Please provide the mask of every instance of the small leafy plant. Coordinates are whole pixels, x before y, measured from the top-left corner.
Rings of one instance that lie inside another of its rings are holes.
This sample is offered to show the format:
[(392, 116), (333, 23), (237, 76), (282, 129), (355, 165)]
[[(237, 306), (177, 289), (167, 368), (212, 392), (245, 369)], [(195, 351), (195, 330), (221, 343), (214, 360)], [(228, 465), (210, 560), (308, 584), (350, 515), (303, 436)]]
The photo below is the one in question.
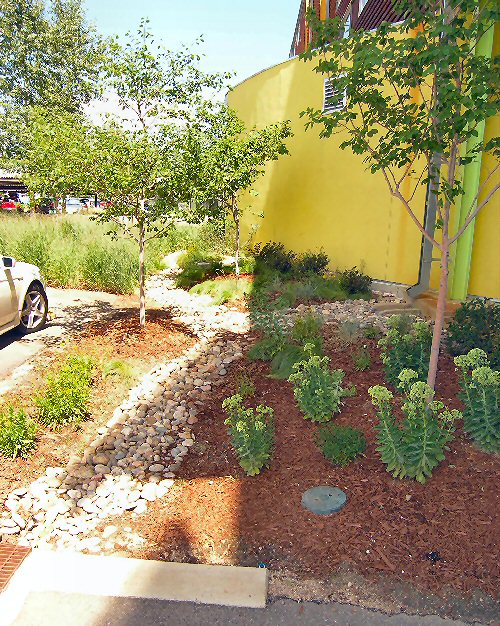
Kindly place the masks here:
[(405, 417), (401, 424), (397, 423), (391, 404), (393, 393), (384, 386), (377, 385), (368, 389), (380, 421), (376, 427), (378, 445), (377, 450), (380, 454), (382, 462), (387, 466), (387, 470), (397, 478), (412, 478), (423, 484), (431, 476), (434, 469), (444, 458), (444, 450), (447, 443), (451, 440), (455, 421), (462, 415), (456, 410), (449, 411), (442, 402), (434, 400), (434, 391), (425, 383), (417, 380), (418, 376), (414, 370), (406, 369), (399, 374), (399, 388), (403, 390), (406, 400), (402, 406), (402, 411)]
[(295, 320), (292, 328), (284, 345), (274, 356), (271, 363), (271, 376), (283, 380), (287, 380), (294, 371), (294, 365), (303, 360), (306, 356), (305, 346), (308, 345), (313, 354), (318, 355), (322, 355), (322, 338), (320, 332), (322, 325), (322, 319), (314, 314), (314, 312), (309, 312), (301, 316), (298, 316)]
[(464, 430), (469, 433), (477, 445), (482, 449), (488, 452), (500, 452), (500, 373), (490, 367), (486, 352), (477, 348), (469, 351), (468, 354), (455, 357), (455, 364), (462, 370), (462, 378), (460, 382), (462, 390), (460, 397), (464, 405)]
[(46, 388), (44, 393), (35, 398), (35, 402), (38, 409), (38, 414), (41, 421), (52, 429), (56, 429), (68, 423), (78, 423), (88, 416), (88, 405), (94, 364), (91, 358), (78, 355), (68, 356), (58, 371), (48, 376)]
[(238, 389), (238, 394), (244, 399), (249, 398), (254, 396), (256, 391), (255, 385), (251, 377), (247, 373), (243, 372), (237, 377)]
[(37, 424), (27, 416), (23, 410), (17, 409), (11, 405), (8, 405), (0, 410), (0, 452), (2, 455), (13, 459), (17, 457), (26, 457), (29, 453), (36, 445)]
[(406, 369), (410, 369), (416, 372), (419, 380), (425, 380), (427, 375), (432, 337), (430, 326), (424, 322), (412, 322), (409, 327), (404, 317), (395, 315), (390, 317), (388, 321), (390, 328), (386, 336), (377, 343), (382, 348), (381, 358), (384, 365), (386, 380), (396, 388), (399, 386), (399, 373)]
[(296, 317), (292, 328), (291, 335), (292, 340), (300, 346), (304, 346), (309, 343), (313, 345), (317, 353), (322, 350), (322, 343), (321, 330), (323, 323), (322, 318), (315, 314), (313, 310), (311, 310), (303, 315), (301, 315)]
[(368, 339), (379, 340), (381, 337), (382, 333), (379, 327), (376, 326), (372, 324), (369, 324), (363, 328), (363, 336)]
[(341, 342), (348, 344), (351, 344), (359, 338), (361, 330), (360, 322), (355, 319), (342, 320), (344, 321), (339, 322), (337, 330), (337, 335)]
[(238, 455), (240, 464), (247, 475), (252, 476), (259, 474), (262, 468), (269, 463), (274, 438), (273, 409), (267, 406), (259, 405), (256, 409), (244, 407), (242, 395), (236, 394), (224, 400), (222, 406), (228, 416), (224, 423), (229, 426), (229, 431), (232, 445)]
[(339, 273), (339, 286), (350, 295), (357, 294), (369, 294), (372, 281), (371, 277), (361, 272), (355, 267), (352, 268)]
[(366, 440), (362, 432), (349, 426), (338, 425), (330, 423), (330, 424), (320, 426), (316, 431), (315, 436), (315, 442), (322, 452), (325, 457), (335, 465), (345, 467), (366, 450)]
[(455, 313), (447, 328), (446, 343), (448, 350), (453, 356), (465, 354), (474, 348), (480, 348), (487, 354), (491, 367), (500, 371), (500, 305), (481, 299), (476, 299), (462, 303)]
[(372, 363), (370, 354), (366, 346), (357, 349), (353, 354), (353, 360), (354, 366), (357, 371), (365, 371), (370, 368)]
[(340, 386), (345, 375), (341, 369), (331, 370), (328, 365), (330, 361), (328, 357), (321, 357), (313, 353), (314, 348), (313, 344), (306, 344), (304, 351), (310, 357), (293, 365), (293, 372), (288, 379), (294, 386), (294, 395), (305, 418), (315, 422), (326, 422), (333, 418), (333, 414), (340, 412), (343, 397), (350, 394)]

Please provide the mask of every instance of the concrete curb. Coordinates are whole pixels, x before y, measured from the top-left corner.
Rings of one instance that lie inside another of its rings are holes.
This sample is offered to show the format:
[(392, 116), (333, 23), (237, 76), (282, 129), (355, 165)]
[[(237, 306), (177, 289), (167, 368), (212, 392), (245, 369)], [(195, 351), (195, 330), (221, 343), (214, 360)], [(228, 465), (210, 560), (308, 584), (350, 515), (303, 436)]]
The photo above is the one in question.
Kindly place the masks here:
[(76, 553), (33, 550), (13, 580), (16, 587), (22, 586), (26, 592), (51, 592), (74, 593), (102, 596), (146, 598), (252, 608), (262, 608), (266, 606), (268, 583), (268, 570), (261, 568), (175, 563), (107, 556), (84, 555)]

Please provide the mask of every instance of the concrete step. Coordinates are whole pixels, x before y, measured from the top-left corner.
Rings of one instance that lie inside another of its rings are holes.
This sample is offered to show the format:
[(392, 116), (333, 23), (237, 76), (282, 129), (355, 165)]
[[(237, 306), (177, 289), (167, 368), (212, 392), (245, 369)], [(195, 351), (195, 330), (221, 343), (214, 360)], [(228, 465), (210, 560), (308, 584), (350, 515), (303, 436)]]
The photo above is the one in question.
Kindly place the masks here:
[(264, 568), (177, 563), (109, 556), (87, 555), (70, 552), (58, 552), (34, 549), (25, 559), (0, 597), (0, 624), (4, 623), (1, 616), (17, 614), (28, 593), (58, 593), (127, 598), (142, 598), (252, 608), (262, 608), (266, 606), (268, 587), (268, 570)]

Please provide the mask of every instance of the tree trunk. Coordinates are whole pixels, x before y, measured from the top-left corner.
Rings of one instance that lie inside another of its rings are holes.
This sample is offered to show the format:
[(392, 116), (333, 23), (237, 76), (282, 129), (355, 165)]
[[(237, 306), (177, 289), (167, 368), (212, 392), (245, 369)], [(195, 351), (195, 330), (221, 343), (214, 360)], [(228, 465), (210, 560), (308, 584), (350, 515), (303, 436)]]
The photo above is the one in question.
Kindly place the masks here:
[[(140, 324), (141, 328), (145, 328), (146, 318), (146, 309), (145, 286), (145, 241), (144, 222), (141, 220), (139, 224), (139, 278), (140, 300)], [(144, 201), (141, 201), (141, 211), (144, 211)]]
[(240, 271), (239, 263), (240, 249), (240, 222), (238, 210), (234, 198), (233, 199), (231, 208), (234, 222), (235, 222), (236, 231), (235, 260), (235, 273), (237, 277), (239, 277)]
[(66, 204), (66, 197), (65, 195), (62, 199), (62, 214), (66, 214), (67, 213)]
[(449, 268), (449, 244), (447, 235), (442, 241), (440, 286), (439, 290), (434, 328), (432, 342), (427, 383), (433, 389), (435, 388), (440, 347), (441, 340), (444, 324), (447, 296)]
[(235, 272), (237, 277), (239, 277), (240, 271), (239, 261), (240, 249), (240, 223), (238, 215), (235, 219), (236, 227), (236, 244), (235, 267)]

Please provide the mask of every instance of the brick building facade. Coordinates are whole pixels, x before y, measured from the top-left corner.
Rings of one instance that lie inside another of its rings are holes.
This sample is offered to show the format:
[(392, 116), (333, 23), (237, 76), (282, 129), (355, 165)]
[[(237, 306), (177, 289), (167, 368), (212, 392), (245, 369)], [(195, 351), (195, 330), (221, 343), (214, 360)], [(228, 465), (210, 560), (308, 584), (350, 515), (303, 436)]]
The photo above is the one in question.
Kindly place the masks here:
[(393, 0), (301, 0), (297, 22), (290, 51), (290, 58), (304, 52), (310, 42), (311, 36), (306, 24), (306, 12), (309, 7), (313, 8), (321, 19), (333, 18), (339, 16), (346, 24), (346, 29), (353, 28), (353, 29), (362, 28), (368, 30), (375, 28), (384, 21), (395, 22), (402, 18), (393, 8)]

